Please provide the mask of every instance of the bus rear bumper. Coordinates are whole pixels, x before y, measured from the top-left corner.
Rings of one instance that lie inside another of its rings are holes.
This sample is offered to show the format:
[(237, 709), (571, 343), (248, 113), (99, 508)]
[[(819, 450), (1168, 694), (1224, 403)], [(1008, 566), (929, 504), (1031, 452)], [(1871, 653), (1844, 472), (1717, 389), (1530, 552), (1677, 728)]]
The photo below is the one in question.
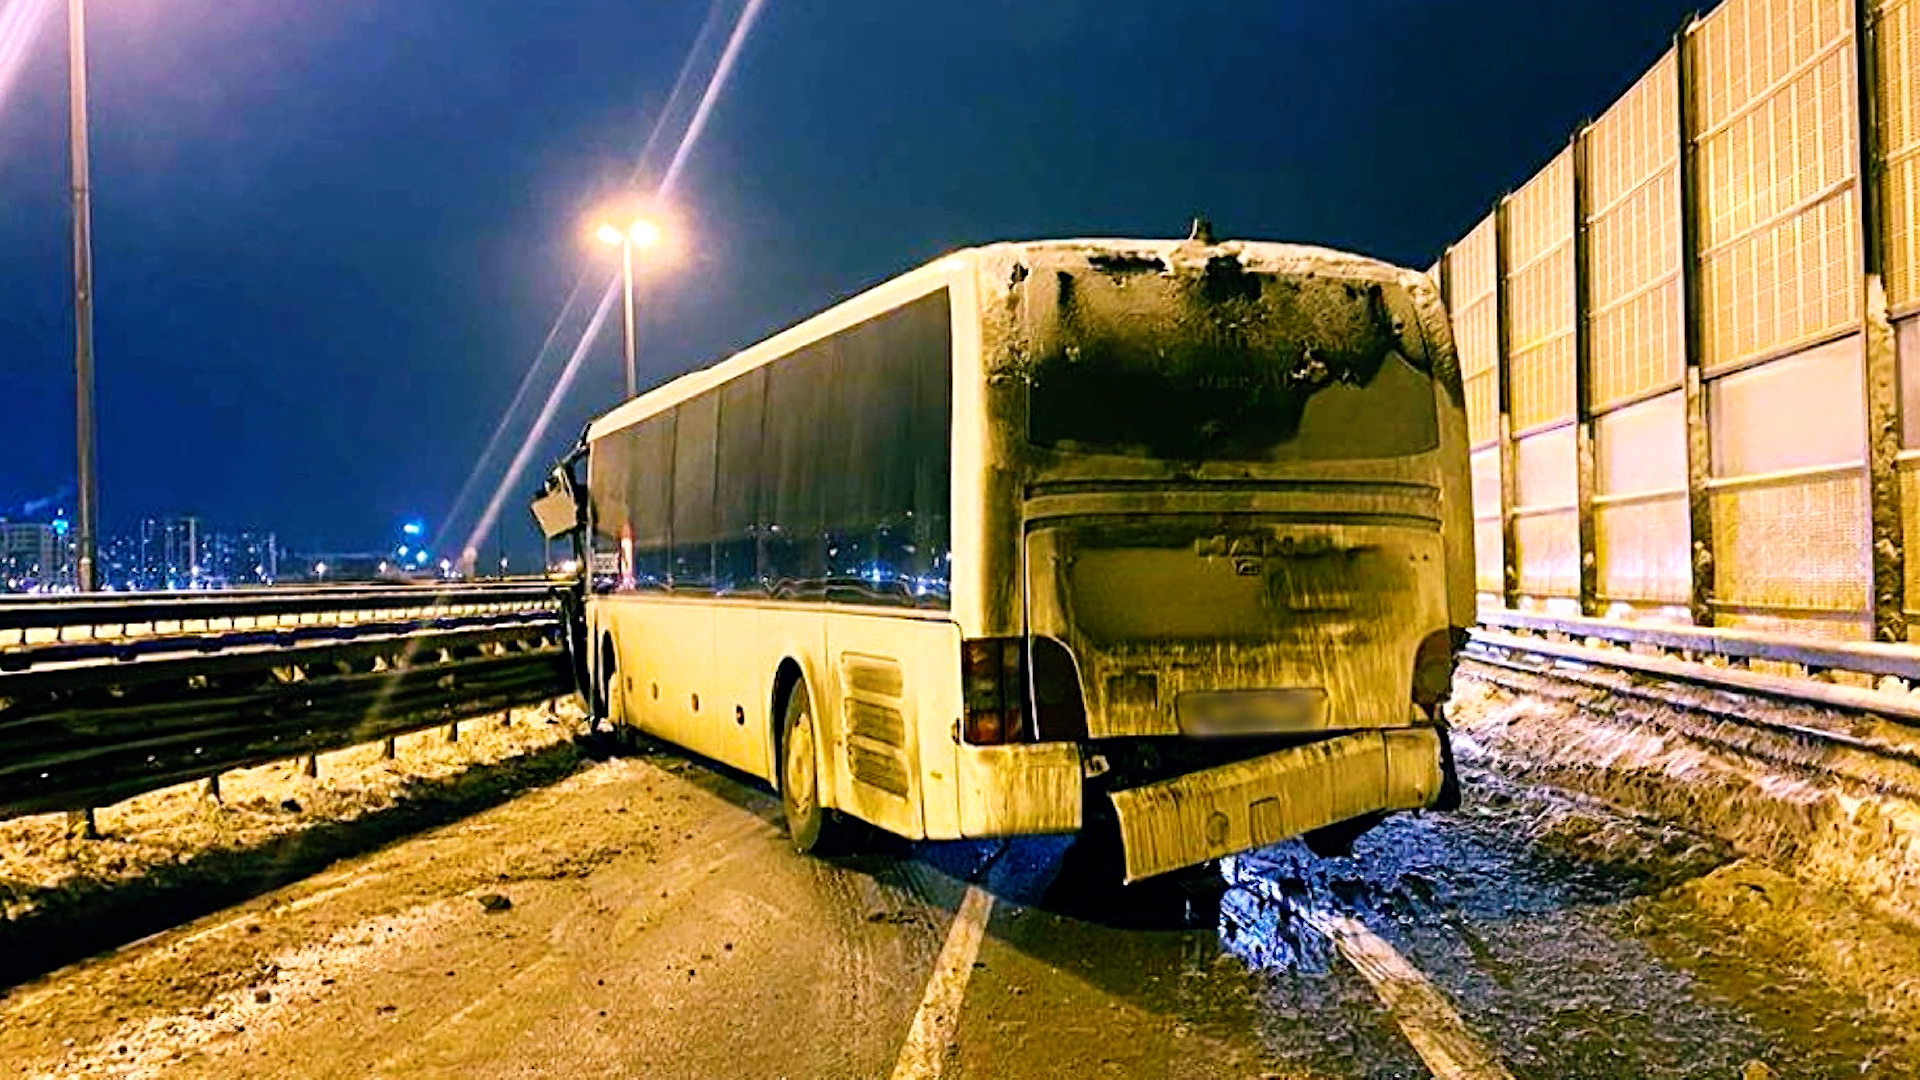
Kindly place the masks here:
[(1274, 843), (1321, 827), (1372, 812), (1426, 808), (1440, 801), (1446, 777), (1442, 736), (1435, 728), (1395, 728), (1338, 736), (1251, 759), (1108, 793), (1118, 817), (1128, 882)]

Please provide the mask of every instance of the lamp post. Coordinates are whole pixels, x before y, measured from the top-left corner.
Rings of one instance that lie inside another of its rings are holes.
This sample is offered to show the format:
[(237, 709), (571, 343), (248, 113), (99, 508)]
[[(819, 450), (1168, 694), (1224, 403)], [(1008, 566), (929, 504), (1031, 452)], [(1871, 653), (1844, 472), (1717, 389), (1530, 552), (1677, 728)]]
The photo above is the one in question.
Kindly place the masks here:
[(636, 352), (636, 320), (634, 282), (634, 248), (651, 247), (660, 240), (658, 227), (644, 218), (634, 218), (624, 227), (608, 222), (600, 224), (595, 233), (602, 243), (620, 246), (622, 257), (625, 397), (629, 399), (637, 395)]
[(84, 0), (68, 0), (71, 186), (74, 286), (77, 468), (78, 474), (78, 528), (76, 560), (77, 587), (89, 593), (97, 588), (96, 552), (97, 540), (96, 504), (97, 490), (94, 459), (92, 281), (89, 156), (86, 82)]

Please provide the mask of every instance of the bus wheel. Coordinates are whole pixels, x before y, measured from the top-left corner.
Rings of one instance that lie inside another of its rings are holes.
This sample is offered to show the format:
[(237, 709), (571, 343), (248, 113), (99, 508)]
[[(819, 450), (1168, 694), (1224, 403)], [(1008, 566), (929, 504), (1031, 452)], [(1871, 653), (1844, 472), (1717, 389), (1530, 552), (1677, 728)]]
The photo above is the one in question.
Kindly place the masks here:
[(601, 720), (606, 720), (610, 728), (617, 729), (619, 713), (615, 711), (614, 688), (619, 679), (611, 636), (602, 638), (599, 669), (601, 676), (589, 715), (589, 731), (597, 730)]
[(626, 692), (623, 679), (616, 668), (610, 671), (605, 684), (604, 699), (606, 705), (608, 732), (613, 746), (631, 749), (631, 730), (625, 723), (625, 706)]
[(780, 787), (784, 816), (793, 845), (801, 853), (825, 854), (841, 847), (848, 827), (835, 812), (821, 805), (817, 748), (817, 729), (806, 684), (800, 679), (792, 687), (787, 697), (782, 725)]

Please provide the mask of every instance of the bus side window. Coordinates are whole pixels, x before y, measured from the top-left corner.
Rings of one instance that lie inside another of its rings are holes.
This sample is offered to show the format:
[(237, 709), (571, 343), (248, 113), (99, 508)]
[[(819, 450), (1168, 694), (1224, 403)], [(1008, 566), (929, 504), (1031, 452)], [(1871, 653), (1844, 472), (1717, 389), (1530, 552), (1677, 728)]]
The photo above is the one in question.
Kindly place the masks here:
[(666, 589), (670, 575), (671, 511), (673, 491), (673, 458), (675, 411), (668, 411), (634, 424), (628, 472), (630, 518), (633, 536), (634, 584), (640, 591)]
[(674, 442), (671, 588), (676, 592), (707, 593), (713, 589), (713, 570), (715, 450), (718, 396), (706, 394), (688, 400), (677, 407)]
[(826, 543), (822, 514), (824, 459), (823, 430), (842, 421), (831, 395), (832, 354), (826, 347), (833, 339), (826, 339), (774, 363), (769, 374), (764, 427), (762, 508), (767, 526), (762, 540), (761, 569), (774, 596), (792, 598), (819, 596), (826, 579)]
[(760, 469), (766, 393), (766, 370), (763, 366), (725, 384), (719, 391), (718, 432), (715, 453), (713, 576), (716, 595), (760, 594), (765, 592), (758, 557), (759, 538), (762, 531), (760, 499)]

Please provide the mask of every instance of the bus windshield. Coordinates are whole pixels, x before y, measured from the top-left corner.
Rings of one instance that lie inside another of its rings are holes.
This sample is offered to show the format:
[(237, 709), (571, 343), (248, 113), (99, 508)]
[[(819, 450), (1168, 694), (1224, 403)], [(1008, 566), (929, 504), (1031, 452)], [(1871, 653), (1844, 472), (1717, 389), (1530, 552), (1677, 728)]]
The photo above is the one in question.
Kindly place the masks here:
[(1191, 462), (1398, 457), (1429, 451), (1438, 445), (1435, 395), (1427, 352), (1403, 286), (1321, 275), (1255, 273), (1228, 256), (1187, 272), (1168, 271), (1155, 260), (1057, 274), (1054, 310), (1035, 327), (1024, 372), (1029, 388), (1027, 435), (1031, 444), (1067, 454), (1097, 454)]

